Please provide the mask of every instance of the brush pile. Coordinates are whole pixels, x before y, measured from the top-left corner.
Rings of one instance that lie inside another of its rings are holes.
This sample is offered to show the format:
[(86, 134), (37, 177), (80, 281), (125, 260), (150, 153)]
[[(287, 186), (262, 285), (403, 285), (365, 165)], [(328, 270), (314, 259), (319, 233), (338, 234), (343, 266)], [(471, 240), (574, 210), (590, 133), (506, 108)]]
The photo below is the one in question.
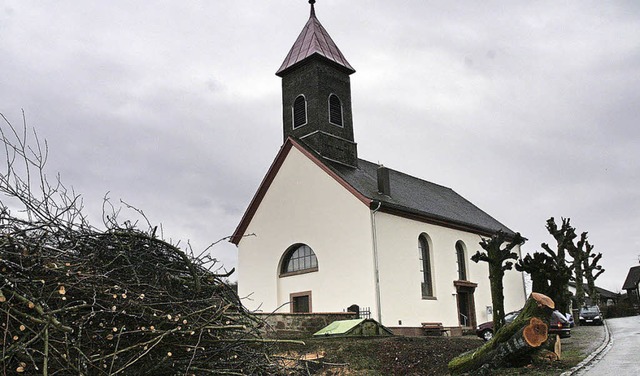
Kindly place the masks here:
[(258, 331), (261, 324), (243, 308), (237, 295), (214, 270), (215, 260), (203, 256), (197, 257), (157, 237), (155, 228), (141, 230), (129, 222), (118, 224), (115, 214), (103, 215), (105, 228), (100, 230), (89, 225), (81, 211), (81, 201), (61, 184), (59, 178), (51, 185), (43, 171), (47, 149), (37, 139), (33, 148), (27, 145), (26, 129), (18, 132), (5, 117), (0, 129), (7, 157), (6, 169), (0, 175), (0, 264), (0, 337), (3, 343), (0, 366), (2, 374), (83, 375), (177, 375), (230, 374), (282, 374), (283, 370), (270, 355), (270, 342), (262, 339)]

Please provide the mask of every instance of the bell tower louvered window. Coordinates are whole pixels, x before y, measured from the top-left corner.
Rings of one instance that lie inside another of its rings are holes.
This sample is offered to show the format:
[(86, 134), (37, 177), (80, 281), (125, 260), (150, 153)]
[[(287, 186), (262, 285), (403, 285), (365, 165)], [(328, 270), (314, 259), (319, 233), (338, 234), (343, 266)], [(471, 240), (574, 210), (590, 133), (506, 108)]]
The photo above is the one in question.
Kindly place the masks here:
[(292, 110), (293, 122), (293, 128), (295, 129), (307, 123), (307, 105), (305, 97), (302, 95), (300, 95), (295, 99)]
[(329, 97), (329, 119), (330, 123), (335, 124), (333, 125), (343, 126), (343, 116), (342, 105), (340, 100), (337, 95), (331, 94)]

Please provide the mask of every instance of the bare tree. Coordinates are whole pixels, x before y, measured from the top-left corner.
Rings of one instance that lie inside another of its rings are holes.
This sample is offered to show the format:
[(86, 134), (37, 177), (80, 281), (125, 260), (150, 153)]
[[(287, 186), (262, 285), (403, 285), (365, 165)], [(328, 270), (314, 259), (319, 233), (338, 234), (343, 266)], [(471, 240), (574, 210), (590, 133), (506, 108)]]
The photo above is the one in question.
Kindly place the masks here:
[[(605, 271), (597, 264), (603, 255), (593, 253), (593, 246), (588, 242), (588, 232), (581, 233), (579, 241), (575, 242), (577, 236), (575, 230), (570, 223), (570, 219), (562, 219), (562, 224), (559, 228), (552, 217), (547, 222), (547, 229), (557, 242), (555, 251), (547, 244), (543, 242), (542, 247), (546, 253), (537, 252), (532, 255), (527, 255), (516, 263), (516, 269), (530, 274), (533, 282), (533, 291), (548, 295), (555, 301), (558, 309), (567, 312), (570, 304), (571, 295), (568, 289), (568, 285), (571, 280), (575, 281), (576, 287), (575, 301), (578, 307), (582, 306), (585, 301), (585, 293), (584, 286), (586, 281), (589, 295), (596, 302), (598, 298), (598, 293), (594, 283), (595, 279)], [(567, 260), (567, 256), (571, 256), (571, 260)]]
[(572, 276), (572, 270), (566, 260), (567, 250), (573, 246), (573, 241), (577, 236), (574, 229), (570, 224), (570, 218), (562, 218), (562, 224), (559, 228), (552, 216), (546, 223), (546, 228), (556, 241), (556, 246), (554, 251), (547, 243), (542, 243), (541, 246), (550, 257), (550, 261), (554, 264), (555, 274), (551, 275), (549, 287), (549, 297), (556, 303), (556, 308), (562, 312), (568, 312), (570, 305), (571, 295), (568, 288), (570, 280)]
[(588, 258), (589, 250), (588, 252), (589, 244), (587, 238), (587, 232), (582, 232), (580, 239), (575, 246), (572, 243), (567, 250), (573, 260), (571, 264), (573, 271), (572, 279), (576, 285), (576, 291), (575, 298), (577, 307), (583, 307), (585, 299), (584, 282), (585, 277), (584, 262)]
[(515, 264), (516, 270), (527, 273), (531, 276), (532, 286), (532, 291), (550, 296), (550, 281), (557, 272), (557, 269), (553, 259), (547, 254), (539, 252), (534, 252), (536, 253), (526, 255)]
[(584, 245), (585, 249), (584, 253), (586, 257), (583, 258), (582, 263), (583, 273), (587, 283), (588, 293), (594, 305), (599, 303), (599, 293), (595, 285), (595, 280), (606, 270), (598, 263), (602, 257), (602, 253), (595, 254), (593, 251), (594, 246), (587, 241), (586, 240)]
[(505, 271), (512, 269), (513, 264), (510, 260), (517, 260), (518, 254), (512, 251), (516, 246), (524, 244), (526, 239), (517, 233), (509, 239), (509, 243), (503, 247), (501, 246), (510, 238), (507, 234), (499, 230), (489, 239), (484, 239), (479, 243), (485, 252), (478, 251), (470, 259), (475, 262), (483, 261), (488, 263), (489, 267), (489, 275), (493, 308), (493, 313), (494, 331), (499, 330), (504, 324), (504, 293), (503, 280)]

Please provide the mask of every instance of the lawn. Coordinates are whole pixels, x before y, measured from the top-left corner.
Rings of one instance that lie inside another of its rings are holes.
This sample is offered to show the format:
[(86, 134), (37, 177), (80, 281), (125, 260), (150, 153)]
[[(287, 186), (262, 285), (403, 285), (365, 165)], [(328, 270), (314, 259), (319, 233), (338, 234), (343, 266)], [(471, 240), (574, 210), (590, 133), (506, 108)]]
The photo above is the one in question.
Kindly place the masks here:
[[(473, 349), (483, 344), (482, 340), (472, 335), (462, 337), (396, 337), (376, 338), (372, 337), (318, 338), (304, 339), (305, 345), (289, 344), (279, 344), (276, 352), (285, 357), (296, 358), (305, 354), (314, 358), (319, 355), (321, 363), (309, 362), (310, 374), (323, 375), (447, 375), (447, 363), (460, 353)], [(495, 375), (526, 375), (530, 376), (559, 375), (575, 366), (600, 345), (604, 330), (602, 326), (578, 327), (572, 329), (572, 338), (562, 339), (562, 359), (553, 363), (544, 362), (524, 367), (499, 370)]]

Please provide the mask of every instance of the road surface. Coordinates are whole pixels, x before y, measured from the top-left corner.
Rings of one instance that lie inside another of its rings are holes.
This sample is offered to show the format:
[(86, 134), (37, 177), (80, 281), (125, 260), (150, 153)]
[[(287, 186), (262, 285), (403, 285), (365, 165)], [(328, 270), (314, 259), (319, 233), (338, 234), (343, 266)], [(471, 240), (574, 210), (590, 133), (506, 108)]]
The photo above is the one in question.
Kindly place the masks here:
[(608, 319), (607, 323), (611, 333), (611, 343), (607, 350), (595, 359), (592, 365), (586, 367), (579, 375), (594, 376), (625, 376), (630, 375), (635, 376), (640, 375), (640, 316), (633, 316), (629, 317)]

